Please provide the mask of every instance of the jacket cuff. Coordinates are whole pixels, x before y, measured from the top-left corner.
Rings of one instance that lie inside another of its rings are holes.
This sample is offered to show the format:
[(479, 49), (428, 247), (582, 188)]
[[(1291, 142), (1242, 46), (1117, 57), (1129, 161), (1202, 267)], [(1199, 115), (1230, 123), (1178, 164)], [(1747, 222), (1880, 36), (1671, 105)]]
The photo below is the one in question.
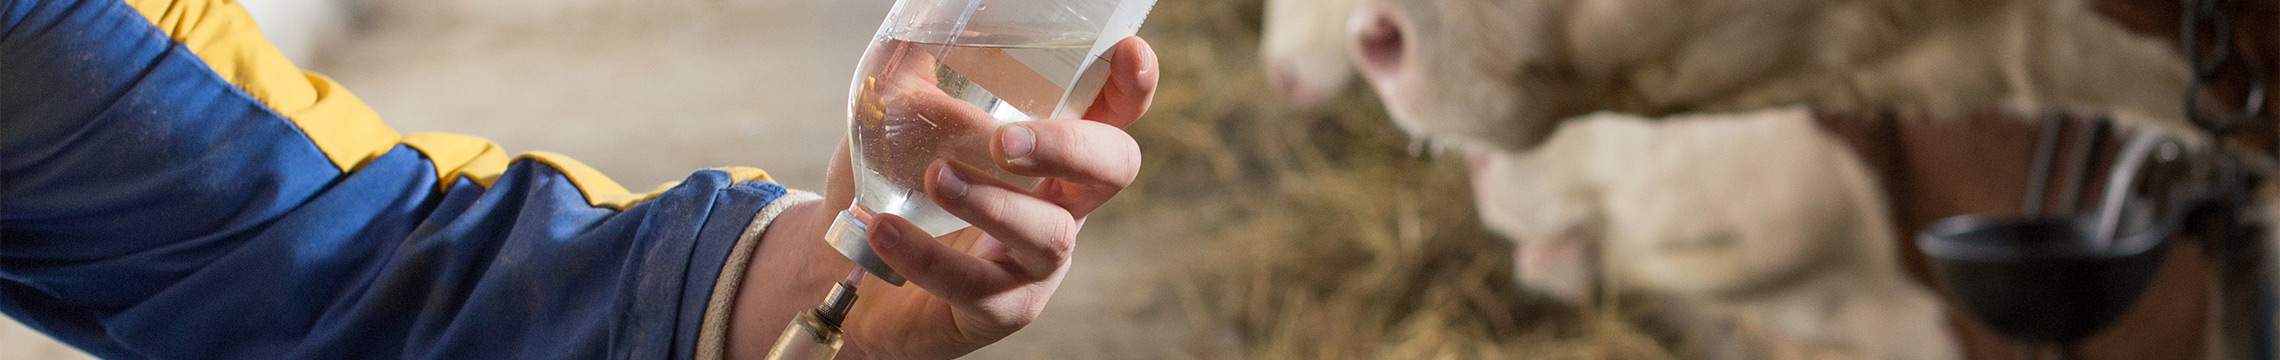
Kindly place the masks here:
[(735, 302), (735, 296), (745, 277), (743, 271), (755, 256), (762, 237), (769, 225), (789, 208), (799, 204), (822, 200), (821, 196), (811, 192), (793, 191), (772, 202), (755, 215), (738, 238), (722, 267), (712, 289), (701, 323), (693, 358), (697, 360), (716, 360), (724, 358), (731, 308)]

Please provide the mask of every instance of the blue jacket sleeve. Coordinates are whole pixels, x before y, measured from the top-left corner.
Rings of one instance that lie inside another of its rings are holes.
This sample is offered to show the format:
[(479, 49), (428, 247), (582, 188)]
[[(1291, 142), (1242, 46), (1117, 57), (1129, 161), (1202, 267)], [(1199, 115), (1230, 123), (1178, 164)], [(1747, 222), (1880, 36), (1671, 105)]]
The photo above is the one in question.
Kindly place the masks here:
[(656, 193), (632, 194), (574, 161), (543, 153), (509, 159), (480, 139), (434, 134), (396, 135), (350, 95), (320, 76), (297, 72), (253, 33), (249, 19), (230, 1), (0, 0), (0, 312), (104, 358), (584, 358), (653, 359), (690, 357), (723, 263), (764, 208), (789, 194), (755, 170), (719, 169), (696, 172), (679, 185)]

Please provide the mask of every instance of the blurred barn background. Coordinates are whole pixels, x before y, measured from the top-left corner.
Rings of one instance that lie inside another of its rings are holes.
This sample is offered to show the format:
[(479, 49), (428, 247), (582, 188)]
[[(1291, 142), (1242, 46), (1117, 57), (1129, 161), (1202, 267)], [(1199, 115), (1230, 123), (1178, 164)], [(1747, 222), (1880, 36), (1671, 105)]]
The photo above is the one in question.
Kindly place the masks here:
[[(1624, 306), (1569, 309), (1521, 292), (1512, 282), (1509, 246), (1481, 229), (1473, 215), (1462, 162), (1415, 151), (1364, 89), (1336, 96), (1325, 109), (1297, 110), (1276, 101), (1255, 60), (1261, 8), (1258, 0), (1162, 0), (1143, 32), (1157, 48), (1165, 72), (1155, 110), (1131, 129), (1148, 155), (1140, 183), (1093, 218), (1069, 279), (1039, 322), (973, 358), (1667, 358), (1670, 340), (1645, 336), (1632, 305), (1645, 300), (1611, 296)], [(818, 189), (826, 159), (843, 135), (847, 78), (891, 0), (244, 0), (271, 38), (303, 67), (336, 77), (404, 132), (442, 131), (488, 137), (512, 152), (545, 150), (572, 155), (636, 189), (676, 179), (706, 166), (758, 165), (795, 188)], [(0, 360), (84, 358), (13, 323), (0, 324)]]

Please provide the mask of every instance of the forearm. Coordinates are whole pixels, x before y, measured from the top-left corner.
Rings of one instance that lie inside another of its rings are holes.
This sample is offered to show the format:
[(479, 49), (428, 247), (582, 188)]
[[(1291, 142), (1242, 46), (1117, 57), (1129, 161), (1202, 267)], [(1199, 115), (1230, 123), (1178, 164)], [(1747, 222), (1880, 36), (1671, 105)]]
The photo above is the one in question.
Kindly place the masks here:
[(726, 359), (762, 359), (775, 339), (797, 313), (812, 308), (822, 302), (834, 283), (854, 269), (854, 265), (836, 252), (822, 238), (838, 209), (828, 205), (829, 201), (808, 201), (790, 207), (766, 228), (750, 263), (744, 268), (742, 285), (737, 291), (727, 330)]

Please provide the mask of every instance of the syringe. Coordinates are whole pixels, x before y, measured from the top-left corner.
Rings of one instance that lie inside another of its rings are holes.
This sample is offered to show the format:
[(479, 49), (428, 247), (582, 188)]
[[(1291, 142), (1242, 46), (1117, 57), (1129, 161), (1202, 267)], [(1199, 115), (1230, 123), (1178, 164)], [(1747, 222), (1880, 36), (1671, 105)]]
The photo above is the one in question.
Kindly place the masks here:
[(857, 298), (857, 285), (867, 276), (876, 277), (891, 285), (900, 286), (906, 281), (893, 269), (885, 264), (869, 247), (867, 225), (863, 222), (870, 217), (869, 212), (858, 207), (840, 212), (825, 234), (825, 240), (858, 267), (838, 283), (822, 305), (799, 315), (789, 324), (766, 358), (770, 360), (825, 360), (835, 357), (843, 343), (841, 326)]
[(843, 344), (841, 326), (856, 299), (856, 287), (867, 274), (859, 267), (836, 285), (823, 304), (809, 311), (803, 312), (794, 319), (780, 336), (765, 359), (773, 360), (826, 360), (834, 358)]

